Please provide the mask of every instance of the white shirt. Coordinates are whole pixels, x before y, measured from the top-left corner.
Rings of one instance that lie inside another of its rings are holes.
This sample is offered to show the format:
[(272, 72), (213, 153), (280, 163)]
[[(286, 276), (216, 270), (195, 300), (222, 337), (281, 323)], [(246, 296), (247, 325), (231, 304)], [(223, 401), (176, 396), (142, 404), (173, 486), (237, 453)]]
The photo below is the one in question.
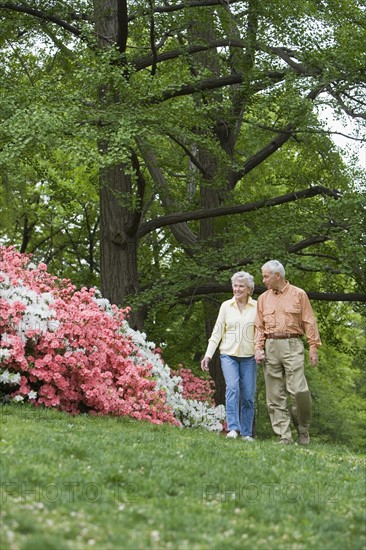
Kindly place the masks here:
[(240, 357), (248, 357), (254, 355), (254, 334), (256, 310), (256, 301), (249, 297), (248, 302), (241, 313), (234, 297), (222, 303), (215, 325), (210, 338), (205, 356), (212, 358), (219, 344), (220, 354), (230, 355)]

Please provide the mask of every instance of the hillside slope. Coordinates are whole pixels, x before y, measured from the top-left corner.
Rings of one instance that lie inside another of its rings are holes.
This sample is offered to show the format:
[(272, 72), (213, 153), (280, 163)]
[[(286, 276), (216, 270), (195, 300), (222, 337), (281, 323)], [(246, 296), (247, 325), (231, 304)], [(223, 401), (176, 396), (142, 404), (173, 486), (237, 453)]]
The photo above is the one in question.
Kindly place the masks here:
[(100, 550), (149, 549), (271, 549), (362, 550), (366, 545), (364, 516), (365, 494), (365, 456), (349, 452), (347, 448), (313, 443), (308, 447), (278, 445), (272, 440), (250, 442), (226, 440), (223, 436), (201, 430), (183, 429), (167, 425), (159, 426), (127, 418), (80, 416), (73, 417), (57, 411), (36, 409), (28, 405), (10, 404), (0, 408), (2, 427), (1, 452), (2, 550), (81, 549), (94, 548)]

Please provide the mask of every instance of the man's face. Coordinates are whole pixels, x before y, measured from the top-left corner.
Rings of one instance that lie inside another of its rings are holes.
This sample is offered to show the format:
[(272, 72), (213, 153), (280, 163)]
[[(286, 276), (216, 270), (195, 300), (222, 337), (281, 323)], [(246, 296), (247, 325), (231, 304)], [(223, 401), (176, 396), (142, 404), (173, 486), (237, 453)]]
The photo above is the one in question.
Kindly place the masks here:
[(262, 269), (262, 279), (267, 289), (272, 289), (276, 290), (278, 288), (279, 280), (279, 274), (277, 273), (271, 273), (271, 271), (267, 269)]

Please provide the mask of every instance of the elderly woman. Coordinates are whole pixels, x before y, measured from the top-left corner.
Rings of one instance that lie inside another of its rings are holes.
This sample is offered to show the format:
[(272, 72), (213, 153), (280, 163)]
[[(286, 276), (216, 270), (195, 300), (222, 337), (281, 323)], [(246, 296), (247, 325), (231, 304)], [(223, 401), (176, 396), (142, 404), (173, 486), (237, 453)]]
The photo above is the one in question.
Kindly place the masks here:
[(202, 370), (207, 371), (209, 363), (219, 344), (221, 366), (226, 384), (226, 395), (227, 437), (232, 438), (238, 437), (238, 432), (246, 441), (253, 441), (254, 402), (255, 398), (257, 369), (254, 354), (254, 322), (256, 314), (256, 301), (251, 298), (254, 288), (254, 279), (249, 273), (241, 271), (234, 274), (231, 279), (233, 292), (233, 298), (222, 303), (212, 334), (209, 340), (207, 350), (201, 364)]

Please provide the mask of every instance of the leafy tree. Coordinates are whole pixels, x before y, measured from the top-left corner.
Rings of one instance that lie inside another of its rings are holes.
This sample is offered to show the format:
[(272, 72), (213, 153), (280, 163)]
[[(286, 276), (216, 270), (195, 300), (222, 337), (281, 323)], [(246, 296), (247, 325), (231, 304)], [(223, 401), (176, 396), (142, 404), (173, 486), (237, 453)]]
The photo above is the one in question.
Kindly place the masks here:
[[(62, 255), (70, 260), (70, 269), (87, 265), (91, 282), (97, 273), (96, 229), (100, 223), (100, 273), (102, 294), (116, 304), (134, 301), (145, 306), (135, 310), (133, 326), (143, 326), (149, 301), (169, 303), (204, 297), (214, 290), (225, 291), (232, 270), (247, 266), (256, 271), (266, 258), (277, 256), (292, 268), (295, 277), (319, 288), (318, 298), (366, 300), (359, 269), (361, 258), (349, 259), (350, 252), (364, 240), (363, 228), (351, 218), (352, 209), (363, 196), (358, 186), (350, 183), (359, 176), (345, 169), (318, 117), (318, 110), (325, 105), (352, 118), (360, 129), (364, 119), (365, 13), (361, 2), (268, 1), (204, 0), (171, 3), (106, 0), (60, 2), (30, 0), (26, 2), (0, 2), (3, 32), (1, 46), (3, 92), (1, 101), (3, 146), (0, 157), (4, 187), (7, 181), (24, 210), (15, 219), (10, 214), (4, 238), (19, 237), (22, 220), (24, 250), (41, 248), (36, 236), (40, 226), (43, 240), (49, 244), (48, 259)], [(215, 303), (204, 298), (206, 330), (209, 334), (218, 309)], [(68, 184), (56, 157), (70, 162)], [(53, 205), (46, 209), (39, 190), (40, 181)], [(98, 209), (95, 204), (94, 178), (98, 178)], [(351, 269), (352, 281), (345, 286), (344, 274)], [(64, 196), (70, 207), (66, 218)], [(34, 205), (29, 219), (28, 205)]]

